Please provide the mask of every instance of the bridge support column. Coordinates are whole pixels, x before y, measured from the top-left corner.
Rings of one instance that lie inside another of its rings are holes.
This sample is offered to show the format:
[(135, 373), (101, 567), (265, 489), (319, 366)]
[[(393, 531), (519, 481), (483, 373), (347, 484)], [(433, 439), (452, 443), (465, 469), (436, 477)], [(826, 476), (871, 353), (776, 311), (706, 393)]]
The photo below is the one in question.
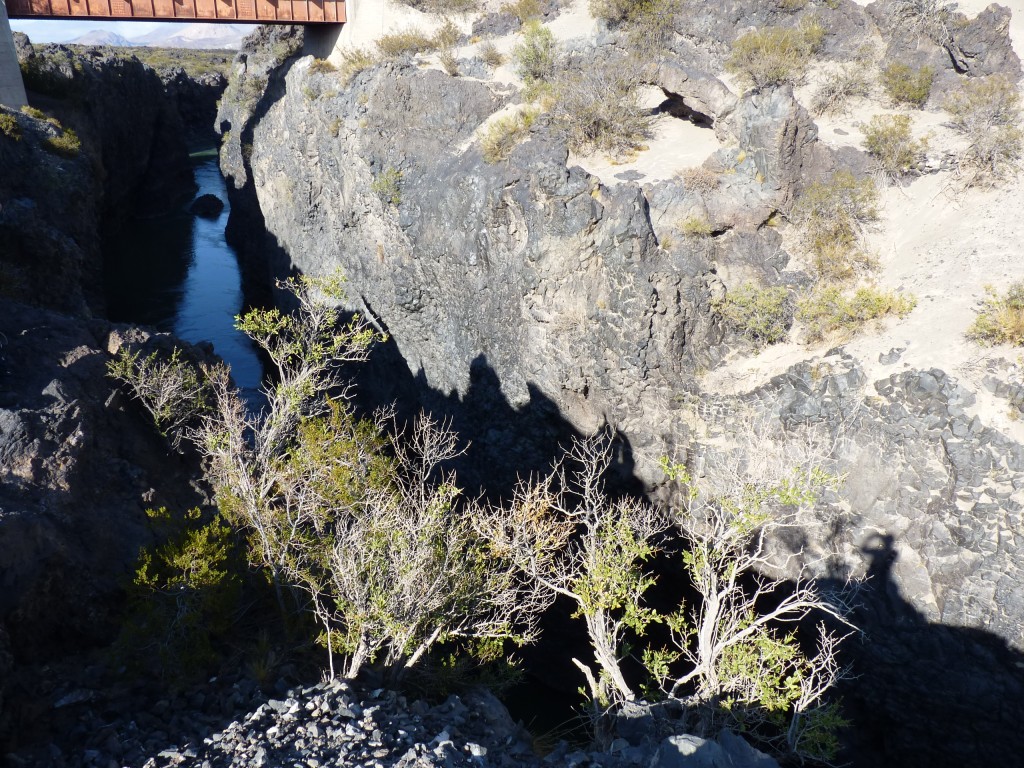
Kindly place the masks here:
[(327, 59), (332, 53), (337, 45), (345, 24), (324, 24), (305, 26), (304, 33), (303, 55), (310, 55), (320, 59)]
[(12, 33), (6, 9), (5, 0), (0, 0), (0, 104), (17, 109), (28, 104), (27, 97), (14, 45)]

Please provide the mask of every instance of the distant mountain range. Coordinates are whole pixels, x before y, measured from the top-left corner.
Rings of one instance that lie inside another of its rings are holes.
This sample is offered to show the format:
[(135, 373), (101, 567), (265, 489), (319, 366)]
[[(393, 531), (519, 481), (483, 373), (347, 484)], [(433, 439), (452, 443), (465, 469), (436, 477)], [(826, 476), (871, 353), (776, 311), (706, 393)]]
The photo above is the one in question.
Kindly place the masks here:
[(204, 49), (238, 49), (243, 38), (253, 30), (255, 25), (242, 24), (178, 23), (167, 23), (161, 28), (133, 38), (127, 38), (120, 34), (107, 30), (95, 29), (66, 42), (73, 44), (131, 47), (135, 46)]

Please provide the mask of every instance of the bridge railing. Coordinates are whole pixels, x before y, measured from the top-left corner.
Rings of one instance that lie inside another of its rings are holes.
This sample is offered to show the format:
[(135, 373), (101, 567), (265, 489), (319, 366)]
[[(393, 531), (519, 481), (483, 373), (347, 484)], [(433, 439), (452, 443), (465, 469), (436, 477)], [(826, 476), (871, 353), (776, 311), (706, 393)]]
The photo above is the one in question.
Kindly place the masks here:
[(338, 23), (346, 21), (345, 1), (341, 0), (5, 0), (9, 18), (95, 18), (125, 20), (167, 20), (225, 22), (291, 23)]

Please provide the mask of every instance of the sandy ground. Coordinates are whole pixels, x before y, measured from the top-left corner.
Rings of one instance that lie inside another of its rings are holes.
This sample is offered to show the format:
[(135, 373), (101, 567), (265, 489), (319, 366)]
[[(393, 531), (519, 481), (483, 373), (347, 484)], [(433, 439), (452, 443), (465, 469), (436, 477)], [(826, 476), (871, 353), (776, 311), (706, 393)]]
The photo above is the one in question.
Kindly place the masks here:
[[(1011, 281), (1024, 279), (1024, 178), (1020, 175), (994, 189), (961, 190), (951, 172), (923, 176), (904, 186), (887, 186), (881, 194), (881, 220), (866, 236), (881, 265), (874, 281), (882, 288), (912, 293), (919, 300), (916, 309), (903, 321), (889, 321), (846, 342), (844, 348), (861, 362), (871, 383), (903, 370), (938, 368), (956, 376), (979, 396), (974, 410), (987, 423), (1023, 441), (1024, 425), (1011, 417), (1006, 401), (993, 398), (981, 384), (987, 373), (998, 371), (1000, 378), (1022, 374), (1022, 350), (1006, 347), (982, 348), (964, 338), (989, 284), (1004, 289)], [(737, 359), (705, 376), (703, 386), (714, 392), (741, 392), (756, 387), (794, 363), (820, 353), (844, 340), (832, 339), (812, 348), (790, 343), (771, 348), (752, 358)], [(860, 146), (863, 136), (858, 126), (875, 115), (893, 112), (873, 100), (861, 100), (847, 115), (817, 119), (821, 140), (830, 144)], [(958, 141), (945, 125), (946, 115), (940, 110), (911, 112), (915, 135), (928, 135), (932, 153), (955, 149)], [(1012, 0), (1011, 38), (1019, 55), (1024, 51), (1024, 0)], [(971, 16), (989, 5), (982, 0), (959, 3), (963, 11)], [(879, 356), (895, 349), (903, 350), (898, 362), (888, 365), (879, 362)]]

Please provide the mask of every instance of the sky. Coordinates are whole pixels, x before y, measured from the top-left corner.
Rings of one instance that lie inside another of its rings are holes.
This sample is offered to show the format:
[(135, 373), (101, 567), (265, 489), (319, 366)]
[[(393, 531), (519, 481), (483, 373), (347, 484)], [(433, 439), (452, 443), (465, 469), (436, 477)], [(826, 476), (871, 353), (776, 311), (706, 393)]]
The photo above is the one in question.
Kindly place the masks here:
[(93, 30), (112, 31), (128, 39), (135, 38), (161, 28), (176, 24), (176, 22), (144, 22), (140, 21), (120, 22), (108, 22), (96, 20), (69, 21), (59, 20), (32, 20), (12, 19), (10, 22), (11, 30), (25, 32), (33, 43), (56, 43), (68, 41)]

